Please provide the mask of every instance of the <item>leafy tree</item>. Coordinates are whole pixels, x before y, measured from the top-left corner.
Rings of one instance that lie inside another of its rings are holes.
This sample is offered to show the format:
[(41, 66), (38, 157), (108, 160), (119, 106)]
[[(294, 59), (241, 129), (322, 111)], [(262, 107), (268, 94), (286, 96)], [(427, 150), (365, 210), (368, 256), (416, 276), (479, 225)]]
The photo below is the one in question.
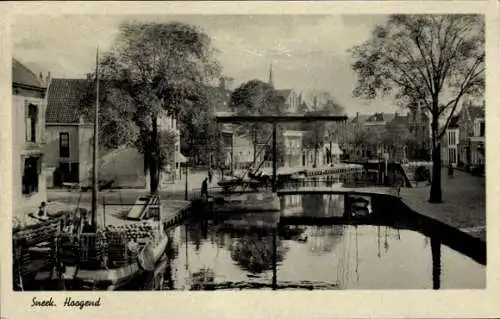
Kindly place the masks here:
[[(132, 101), (128, 95), (120, 91), (112, 81), (100, 81), (99, 86), (99, 144), (100, 148), (108, 150), (117, 148), (124, 145), (133, 145), (139, 134), (139, 129), (132, 120), (134, 115), (135, 109)], [(95, 115), (96, 87), (95, 79), (91, 79), (93, 75), (89, 75), (88, 80), (82, 80), (78, 87), (81, 98), (78, 105), (80, 113), (86, 121), (93, 122)]]
[[(392, 15), (384, 26), (378, 26), (374, 29), (371, 39), (354, 47), (351, 51), (354, 61), (352, 67), (358, 76), (357, 86), (354, 91), (355, 96), (372, 99), (380, 95), (391, 95), (399, 101), (401, 106), (421, 105), (431, 116), (433, 175), (429, 201), (435, 203), (442, 202), (440, 141), (461, 100), (465, 97), (481, 95), (484, 90), (484, 18), (480, 15), (454, 15)], [(444, 125), (439, 125), (442, 120)]]
[(175, 22), (173, 23), (125, 23), (120, 26), (119, 33), (112, 50), (105, 55), (101, 62), (101, 78), (108, 80), (118, 89), (127, 93), (130, 102), (134, 107), (132, 120), (139, 129), (141, 145), (139, 149), (143, 151), (146, 156), (151, 179), (151, 192), (156, 192), (159, 181), (159, 172), (166, 161), (162, 161), (158, 121), (160, 115), (166, 113), (175, 116), (181, 123), (190, 118), (201, 109), (207, 107), (206, 84), (219, 74), (220, 69), (214, 58), (209, 36), (193, 26)]
[[(241, 85), (232, 92), (229, 105), (237, 114), (246, 115), (278, 115), (285, 112), (285, 102), (282, 96), (277, 93), (272, 86), (259, 80), (251, 80)], [(237, 133), (242, 134), (251, 140), (254, 147), (254, 154), (255, 152), (259, 141), (268, 141), (272, 133), (272, 125), (264, 123), (243, 123), (238, 128)], [(282, 162), (284, 155), (283, 132), (282, 128), (278, 124), (277, 133), (277, 139), (278, 163)], [(272, 149), (269, 146), (266, 158), (270, 158)]]
[[(221, 134), (222, 134), (220, 125), (216, 121), (214, 117), (214, 113), (212, 109), (201, 106), (196, 106), (192, 109), (199, 111), (188, 113), (181, 124), (180, 128), (181, 132), (181, 149), (183, 153), (194, 159), (195, 163), (218, 165), (224, 161), (224, 145)], [(212, 104), (214, 100), (210, 99), (207, 103)]]

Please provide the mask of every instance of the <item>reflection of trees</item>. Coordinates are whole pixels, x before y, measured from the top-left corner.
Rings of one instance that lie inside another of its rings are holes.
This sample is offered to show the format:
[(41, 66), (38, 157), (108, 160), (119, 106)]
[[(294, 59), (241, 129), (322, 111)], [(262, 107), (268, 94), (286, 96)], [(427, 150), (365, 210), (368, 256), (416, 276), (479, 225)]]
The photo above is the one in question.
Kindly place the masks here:
[(317, 226), (310, 227), (305, 231), (308, 237), (307, 241), (311, 251), (317, 253), (327, 253), (331, 252), (342, 242), (342, 238), (344, 235), (344, 225), (333, 225), (326, 227), (315, 227)]
[[(257, 232), (247, 232), (246, 234), (237, 239), (231, 248), (231, 257), (242, 269), (257, 274), (273, 269), (273, 237), (274, 236)], [(279, 263), (284, 260), (284, 256), (287, 250), (279, 239), (277, 239), (276, 246), (276, 262)]]
[(213, 284), (215, 280), (215, 273), (212, 269), (208, 268), (203, 268), (198, 271), (191, 274), (191, 290), (203, 290), (205, 289), (207, 285)]

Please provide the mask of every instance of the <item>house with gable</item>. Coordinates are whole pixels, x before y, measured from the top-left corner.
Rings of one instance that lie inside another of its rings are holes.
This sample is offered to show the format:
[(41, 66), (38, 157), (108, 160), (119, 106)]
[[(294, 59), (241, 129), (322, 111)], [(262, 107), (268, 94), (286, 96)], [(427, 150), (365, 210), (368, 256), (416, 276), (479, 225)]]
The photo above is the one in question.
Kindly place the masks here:
[(41, 203), (47, 200), (45, 175), (46, 169), (44, 146), (46, 142), (45, 133), (46, 87), (50, 75), (44, 78), (43, 74), (39, 77), (23, 64), (14, 58), (12, 64), (12, 105), (13, 133), (12, 155), (13, 163), (13, 208), (14, 216), (27, 212), (34, 212)]
[[(89, 186), (91, 182), (93, 150), (93, 124), (80, 112), (83, 94), (88, 89), (89, 81), (85, 79), (52, 79), (48, 87), (45, 129), (46, 131), (45, 157), (46, 165), (54, 171), (47, 179), (48, 187), (57, 187), (74, 184), (81, 186)], [(144, 188), (149, 186), (148, 177), (146, 173), (144, 156), (134, 147), (123, 146), (113, 150), (99, 148), (99, 175), (100, 179), (114, 180), (114, 187), (133, 188)], [(178, 133), (176, 120), (165, 114), (159, 118), (159, 130), (173, 130)], [(176, 162), (180, 162), (179, 141), (174, 148)], [(181, 174), (176, 171), (176, 176)], [(94, 106), (89, 104), (89, 108)]]
[[(356, 116), (348, 119), (345, 136), (340, 146), (348, 159), (356, 159), (381, 158), (386, 154), (389, 156), (389, 160), (394, 160), (399, 161), (409, 158), (416, 157), (421, 150), (425, 150), (429, 148), (429, 138), (430, 132), (428, 116), (418, 108), (406, 114), (392, 113), (356, 114)], [(384, 136), (386, 134), (398, 134), (398, 132), (410, 134), (411, 142), (402, 147), (396, 147), (387, 143)]]
[(470, 102), (465, 100), (458, 115), (458, 129), (459, 133), (458, 142), (458, 161), (459, 165), (476, 166), (480, 166), (485, 164), (485, 135), (486, 131), (485, 120), (485, 104), (483, 100), (482, 104)]

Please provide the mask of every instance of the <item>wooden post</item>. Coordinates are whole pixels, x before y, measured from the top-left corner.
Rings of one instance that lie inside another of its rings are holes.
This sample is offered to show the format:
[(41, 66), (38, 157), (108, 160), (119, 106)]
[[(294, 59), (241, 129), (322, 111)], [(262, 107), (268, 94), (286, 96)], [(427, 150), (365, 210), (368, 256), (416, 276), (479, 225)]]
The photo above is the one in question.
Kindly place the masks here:
[(273, 159), (272, 157), (273, 162), (272, 183), (272, 191), (275, 192), (277, 191), (277, 140), (277, 124), (273, 123), (272, 141), (273, 153), (272, 151)]
[(93, 131), (93, 156), (92, 185), (92, 193), (91, 216), (91, 224), (94, 232), (97, 228), (96, 214), (97, 216), (97, 198), (99, 190), (98, 171), (97, 165), (98, 157), (98, 143), (99, 139), (98, 135), (99, 105), (99, 53), (97, 48), (96, 55), (96, 96), (95, 109)]
[(273, 230), (273, 268), (272, 285), (272, 289), (275, 290), (277, 289), (277, 232), (279, 225)]
[(103, 196), (103, 226), (105, 229), (106, 225), (106, 212), (105, 208), (106, 210), (105, 196)]
[(185, 199), (187, 202), (188, 198), (188, 162), (186, 162), (185, 165)]

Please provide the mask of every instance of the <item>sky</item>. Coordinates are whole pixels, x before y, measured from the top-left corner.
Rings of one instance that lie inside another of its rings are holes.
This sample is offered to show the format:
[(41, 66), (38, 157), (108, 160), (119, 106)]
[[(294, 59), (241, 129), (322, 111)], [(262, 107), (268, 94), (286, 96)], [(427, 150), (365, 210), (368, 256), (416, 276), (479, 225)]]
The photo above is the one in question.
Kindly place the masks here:
[(356, 83), (356, 76), (350, 67), (351, 59), (347, 51), (351, 47), (368, 39), (374, 27), (385, 22), (388, 16), (382, 15), (213, 15), (137, 16), (101, 15), (31, 16), (27, 19), (24, 15), (13, 16), (12, 31), (14, 35), (13, 56), (36, 72), (51, 73), (51, 78), (81, 78), (94, 69), (96, 46), (101, 51), (106, 51), (111, 47), (118, 31), (119, 24), (128, 21), (154, 21), (167, 22), (176, 21), (196, 25), (211, 37), (213, 46), (218, 52), (216, 57), (223, 68), (223, 74), (234, 79), (234, 87), (253, 79), (267, 80), (270, 66), (272, 63), (274, 84), (277, 89), (291, 88), (305, 96), (314, 91), (327, 91), (343, 106), (348, 114), (399, 111), (394, 102), (377, 100), (370, 102), (352, 97), (352, 92)]

